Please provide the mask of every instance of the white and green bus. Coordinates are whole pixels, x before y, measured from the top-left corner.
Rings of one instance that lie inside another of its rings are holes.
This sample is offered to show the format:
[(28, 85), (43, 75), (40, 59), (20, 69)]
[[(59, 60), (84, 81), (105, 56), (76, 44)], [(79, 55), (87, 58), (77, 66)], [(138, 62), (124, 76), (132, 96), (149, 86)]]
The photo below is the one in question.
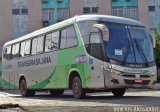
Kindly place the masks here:
[(82, 16), (77, 16), (59, 23), (50, 26), (39, 30), (14, 40), (8, 42), (4, 44), (2, 61), (3, 67), (2, 75), (3, 81), (3, 89), (20, 89), (22, 96), (33, 96), (36, 91), (49, 91), (53, 95), (62, 95), (65, 89), (72, 89), (74, 98), (83, 98), (87, 92), (106, 91), (112, 91), (113, 95), (117, 97), (123, 96), (127, 88), (153, 88), (157, 78), (156, 68), (153, 50), (154, 41), (143, 25), (139, 22), (134, 20), (112, 16), (96, 15), (84, 15)]

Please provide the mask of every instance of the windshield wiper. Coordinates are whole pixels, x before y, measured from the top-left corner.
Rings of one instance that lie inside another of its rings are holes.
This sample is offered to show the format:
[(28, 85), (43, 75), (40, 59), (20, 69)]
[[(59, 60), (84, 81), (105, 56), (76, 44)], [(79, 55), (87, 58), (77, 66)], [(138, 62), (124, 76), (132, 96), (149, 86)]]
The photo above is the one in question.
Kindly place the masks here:
[(125, 65), (128, 57), (129, 51), (131, 51), (130, 44), (127, 46), (127, 49), (125, 53), (124, 58), (122, 64), (123, 65)]
[[(141, 45), (140, 47), (136, 39), (134, 39), (134, 40), (136, 44), (136, 46), (140, 55), (144, 57), (145, 62), (146, 66), (150, 65), (148, 63), (148, 61), (144, 53), (142, 47), (141, 49)], [(141, 51), (141, 52), (140, 53), (140, 51)]]
[(127, 38), (128, 43), (126, 52), (125, 53), (124, 58), (122, 64), (123, 65), (125, 65), (128, 57), (129, 53), (131, 50), (130, 40), (128, 39)]

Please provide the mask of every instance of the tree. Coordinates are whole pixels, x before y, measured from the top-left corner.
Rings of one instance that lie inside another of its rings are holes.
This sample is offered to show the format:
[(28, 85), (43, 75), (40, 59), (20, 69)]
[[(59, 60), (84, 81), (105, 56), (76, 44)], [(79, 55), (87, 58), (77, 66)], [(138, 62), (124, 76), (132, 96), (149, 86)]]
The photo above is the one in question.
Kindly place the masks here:
[(158, 68), (160, 68), (160, 32), (157, 30), (155, 38), (156, 42), (156, 48), (154, 50), (156, 63)]

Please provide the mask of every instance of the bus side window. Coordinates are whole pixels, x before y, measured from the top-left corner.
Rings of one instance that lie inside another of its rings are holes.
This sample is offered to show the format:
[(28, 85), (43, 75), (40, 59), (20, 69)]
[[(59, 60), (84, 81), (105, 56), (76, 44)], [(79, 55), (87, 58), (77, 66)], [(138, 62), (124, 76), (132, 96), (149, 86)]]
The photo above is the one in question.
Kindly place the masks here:
[(54, 51), (59, 49), (59, 31), (54, 31), (56, 32), (53, 32), (49, 34), (47, 34), (45, 40), (46, 38), (45, 43), (45, 52)]
[(4, 58), (9, 59), (11, 59), (11, 46), (7, 46), (9, 47), (5, 47), (4, 50)]
[(37, 43), (38, 39), (36, 38), (35, 37), (32, 41), (32, 50), (31, 54), (34, 55), (36, 54), (37, 47)]
[(39, 38), (38, 36), (37, 45), (37, 53), (42, 53), (43, 51), (44, 38), (44, 36), (40, 36)]
[(53, 51), (52, 50), (51, 43), (51, 39), (52, 35), (51, 34), (47, 34), (45, 40), (45, 52)]
[(12, 46), (12, 58), (16, 58), (19, 57), (19, 44), (16, 44)]
[(61, 42), (60, 47), (61, 49), (66, 48), (75, 47), (78, 43), (76, 32), (74, 28), (74, 26), (70, 26), (72, 27), (69, 27), (65, 29), (64, 28), (61, 32)]
[(31, 49), (30, 51), (31, 48), (31, 40), (28, 40), (25, 42), (24, 55), (25, 56), (31, 55), (30, 54)]
[(22, 42), (21, 44), (20, 53), (20, 57), (24, 57), (25, 52), (24, 47), (25, 49), (25, 42)]
[(30, 40), (28, 40), (26, 41), (21, 43), (20, 53), (20, 57), (22, 57), (30, 55), (30, 42), (31, 44)]

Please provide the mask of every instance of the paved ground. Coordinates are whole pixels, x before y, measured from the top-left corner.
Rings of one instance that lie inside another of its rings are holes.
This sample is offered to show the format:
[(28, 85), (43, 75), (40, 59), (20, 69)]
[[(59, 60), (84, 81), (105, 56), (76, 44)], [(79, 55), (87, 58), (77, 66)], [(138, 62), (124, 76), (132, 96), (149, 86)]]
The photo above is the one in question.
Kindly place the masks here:
[[(118, 99), (113, 97), (114, 96), (110, 93), (103, 93), (87, 94), (87, 98), (79, 100), (72, 97), (72, 95), (71, 91), (65, 91), (64, 95), (62, 97), (56, 98), (49, 95), (49, 93), (36, 93), (38, 94), (34, 97), (24, 98), (19, 94), (19, 91), (0, 91), (0, 105), (9, 104), (19, 104), (22, 108), (22, 109), (30, 112), (31, 111), (38, 111), (36, 112), (43, 111), (41, 112), (46, 111), (52, 112), (50, 111), (61, 112), (70, 112), (72, 111), (77, 112), (81, 110), (82, 111), (91, 112), (89, 111), (98, 112), (96, 111), (105, 112), (131, 112), (133, 111), (138, 112), (142, 112), (142, 111), (143, 110), (138, 110), (140, 106), (143, 109), (153, 108), (152, 111), (147, 111), (149, 112), (160, 112), (160, 90), (153, 91), (149, 90), (140, 91), (130, 90), (130, 92), (127, 92), (123, 98)], [(0, 112), (3, 111), (5, 110), (0, 110)], [(148, 112), (144, 111), (143, 112)]]

